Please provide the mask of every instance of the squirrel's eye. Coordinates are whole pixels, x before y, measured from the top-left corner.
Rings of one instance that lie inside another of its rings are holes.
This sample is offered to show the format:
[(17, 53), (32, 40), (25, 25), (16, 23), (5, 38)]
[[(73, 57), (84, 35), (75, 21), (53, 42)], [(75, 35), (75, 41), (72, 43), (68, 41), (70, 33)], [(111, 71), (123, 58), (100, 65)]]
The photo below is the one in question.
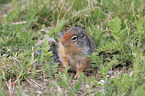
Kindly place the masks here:
[(73, 36), (71, 39), (72, 41), (76, 41), (77, 40), (77, 36)]

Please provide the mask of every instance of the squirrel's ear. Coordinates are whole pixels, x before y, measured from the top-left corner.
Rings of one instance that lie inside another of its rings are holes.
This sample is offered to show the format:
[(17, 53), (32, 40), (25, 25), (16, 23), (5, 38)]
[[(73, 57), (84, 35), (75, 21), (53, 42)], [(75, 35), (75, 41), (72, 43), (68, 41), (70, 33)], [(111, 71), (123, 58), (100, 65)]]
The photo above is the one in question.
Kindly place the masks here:
[(81, 33), (84, 34), (85, 34), (85, 31), (82, 29), (81, 28)]

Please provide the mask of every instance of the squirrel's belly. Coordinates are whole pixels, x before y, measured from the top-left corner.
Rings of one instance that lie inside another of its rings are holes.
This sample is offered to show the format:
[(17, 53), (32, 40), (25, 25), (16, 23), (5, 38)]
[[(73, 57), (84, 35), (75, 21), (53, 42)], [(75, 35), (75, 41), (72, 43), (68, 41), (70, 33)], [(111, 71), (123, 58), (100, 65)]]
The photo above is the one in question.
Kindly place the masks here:
[(74, 56), (68, 55), (69, 62), (69, 66), (70, 66), (69, 70), (74, 71), (76, 71), (76, 67), (77, 61), (75, 58), (77, 56)]
[(76, 69), (77, 64), (79, 65), (84, 64), (80, 62), (83, 62), (86, 57), (84, 54), (84, 56), (80, 55), (82, 56), (78, 55), (75, 55), (71, 56), (73, 55), (68, 55), (69, 63), (70, 69), (68, 70), (75, 71), (76, 71), (77, 67)]

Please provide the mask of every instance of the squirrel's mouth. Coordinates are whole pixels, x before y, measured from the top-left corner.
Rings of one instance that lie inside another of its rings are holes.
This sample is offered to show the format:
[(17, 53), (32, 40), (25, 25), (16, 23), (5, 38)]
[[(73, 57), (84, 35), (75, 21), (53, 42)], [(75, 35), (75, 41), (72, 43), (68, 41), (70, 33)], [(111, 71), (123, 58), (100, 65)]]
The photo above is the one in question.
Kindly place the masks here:
[(61, 44), (65, 47), (69, 47), (71, 46), (67, 43), (63, 43)]

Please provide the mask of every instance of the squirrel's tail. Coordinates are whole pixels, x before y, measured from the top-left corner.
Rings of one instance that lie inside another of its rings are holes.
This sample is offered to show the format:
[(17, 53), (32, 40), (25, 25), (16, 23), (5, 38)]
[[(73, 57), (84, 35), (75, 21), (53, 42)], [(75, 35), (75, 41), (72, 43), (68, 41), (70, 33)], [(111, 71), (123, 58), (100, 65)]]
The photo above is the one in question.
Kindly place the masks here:
[(47, 51), (52, 51), (54, 60), (55, 62), (59, 62), (58, 49), (58, 42), (53, 38), (49, 38), (48, 41), (50, 45), (50, 50)]
[(38, 49), (34, 52), (36, 52), (36, 54), (41, 55), (41, 46), (42, 42), (46, 39), (48, 39), (48, 42), (50, 46), (50, 49), (47, 51), (52, 51), (54, 60), (54, 62), (59, 62), (58, 49), (58, 43), (55, 39), (51, 37), (46, 37), (48, 38), (43, 38), (45, 39), (41, 40), (35, 44), (35, 46), (39, 45)]
[[(48, 51), (52, 51), (54, 60), (54, 62), (59, 62), (60, 60), (59, 61), (58, 50), (58, 42), (53, 38), (49, 38), (48, 40), (50, 44), (50, 50)], [(60, 32), (58, 32), (58, 37), (61, 38), (62, 37), (64, 33)]]

